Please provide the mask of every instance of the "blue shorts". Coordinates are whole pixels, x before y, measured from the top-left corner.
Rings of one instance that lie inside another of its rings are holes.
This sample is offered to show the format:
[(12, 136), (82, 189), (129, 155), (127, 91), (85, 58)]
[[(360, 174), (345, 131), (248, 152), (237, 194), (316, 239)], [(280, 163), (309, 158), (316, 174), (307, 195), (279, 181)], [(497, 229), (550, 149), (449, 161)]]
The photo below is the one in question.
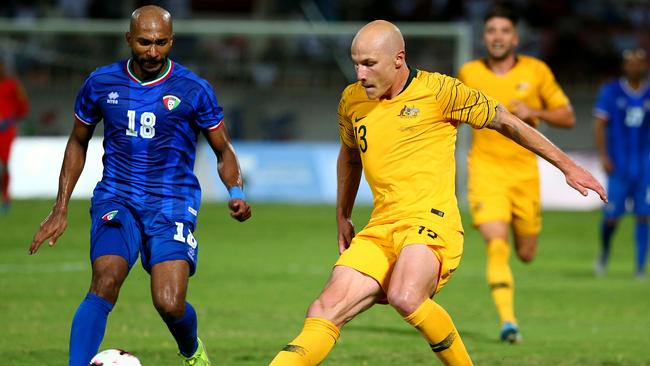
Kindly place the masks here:
[(626, 203), (629, 198), (633, 203), (633, 213), (636, 215), (650, 215), (650, 185), (646, 179), (626, 179), (614, 176), (610, 176), (608, 180), (608, 197), (609, 203), (605, 205), (604, 210), (605, 219), (619, 219), (626, 211)]
[(113, 201), (103, 201), (92, 204), (90, 209), (91, 221), (91, 239), (90, 256), (91, 262), (104, 255), (117, 255), (123, 257), (127, 262), (130, 270), (140, 254), (143, 268), (150, 273), (153, 266), (158, 263), (175, 260), (186, 260), (190, 266), (190, 276), (195, 273), (198, 259), (198, 244), (193, 234), (195, 224), (184, 219), (174, 220), (166, 217), (157, 211), (136, 210), (132, 207)]

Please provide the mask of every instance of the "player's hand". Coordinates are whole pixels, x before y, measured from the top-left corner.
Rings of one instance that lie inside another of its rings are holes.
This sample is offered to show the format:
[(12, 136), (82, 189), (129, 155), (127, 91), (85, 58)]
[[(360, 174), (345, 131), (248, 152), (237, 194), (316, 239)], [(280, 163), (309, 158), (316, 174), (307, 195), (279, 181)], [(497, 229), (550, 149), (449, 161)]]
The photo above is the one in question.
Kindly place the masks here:
[(59, 237), (63, 234), (67, 226), (67, 216), (65, 211), (54, 209), (50, 213), (40, 225), (39, 229), (34, 236), (29, 249), (29, 256), (35, 253), (46, 239), (48, 242), (49, 246), (54, 246)]
[(567, 184), (574, 188), (584, 196), (587, 196), (589, 190), (591, 190), (598, 194), (600, 198), (603, 202), (607, 203), (608, 199), (604, 189), (600, 183), (593, 176), (593, 175), (578, 165), (575, 165), (565, 173), (566, 180)]
[(250, 206), (248, 205), (246, 201), (239, 199), (232, 199), (228, 201), (228, 206), (231, 211), (230, 215), (235, 219), (241, 222), (245, 221), (250, 218), (252, 214)]
[(349, 247), (352, 240), (355, 235), (355, 231), (354, 226), (351, 220), (346, 218), (338, 219), (337, 218), (338, 240), (339, 254), (341, 254)]
[(514, 100), (509, 104), (508, 108), (510, 112), (526, 123), (534, 127), (534, 122), (533, 124), (534, 116), (534, 110), (527, 106), (526, 104), (519, 100)]

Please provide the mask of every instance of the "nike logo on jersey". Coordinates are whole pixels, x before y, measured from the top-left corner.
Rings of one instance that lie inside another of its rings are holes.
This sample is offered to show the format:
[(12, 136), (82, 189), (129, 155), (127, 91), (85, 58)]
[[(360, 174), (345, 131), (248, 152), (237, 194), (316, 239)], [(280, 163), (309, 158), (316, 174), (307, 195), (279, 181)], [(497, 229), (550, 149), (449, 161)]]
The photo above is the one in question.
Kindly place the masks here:
[(355, 117), (355, 123), (358, 122), (363, 119), (367, 117), (365, 116), (361, 116), (363, 117)]
[(418, 128), (415, 126), (404, 126), (399, 128), (399, 131), (404, 132), (414, 131)]

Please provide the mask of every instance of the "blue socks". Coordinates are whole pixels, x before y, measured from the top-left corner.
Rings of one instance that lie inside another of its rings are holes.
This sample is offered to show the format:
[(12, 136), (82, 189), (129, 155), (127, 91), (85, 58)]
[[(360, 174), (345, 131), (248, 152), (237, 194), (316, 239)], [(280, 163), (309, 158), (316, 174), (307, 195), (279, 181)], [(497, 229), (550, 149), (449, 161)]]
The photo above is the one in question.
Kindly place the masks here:
[(611, 240), (614, 232), (616, 228), (616, 223), (608, 223), (607, 221), (603, 221), (601, 225), (601, 255), (599, 259), (603, 265), (606, 265), (609, 257), (611, 245)]
[[(72, 322), (69, 347), (69, 366), (87, 366), (91, 359), (98, 351), (104, 336), (108, 316), (113, 307), (110, 302), (92, 293), (88, 293), (77, 309)], [(184, 315), (180, 319), (165, 321), (170, 331), (177, 343), (180, 351), (184, 356), (189, 357), (195, 353), (198, 347), (197, 332), (197, 315), (191, 304), (186, 302)]]
[(105, 299), (91, 293), (88, 293), (77, 309), (72, 322), (69, 347), (69, 366), (87, 366), (93, 356), (97, 353), (105, 332), (108, 315), (114, 306)]
[(639, 275), (645, 273), (645, 266), (647, 254), (648, 244), (648, 225), (647, 221), (637, 221), (635, 229), (636, 251), (636, 270)]
[(192, 356), (196, 351), (198, 347), (197, 334), (197, 316), (194, 309), (190, 303), (186, 302), (185, 305), (185, 312), (181, 318), (174, 320), (170, 320), (164, 319), (164, 320), (177, 343), (179, 350), (183, 356), (188, 357)]
[[(637, 220), (635, 227), (636, 260), (636, 274), (643, 274), (645, 270), (648, 248), (649, 226), (647, 220)], [(599, 260), (601, 264), (606, 265), (609, 257), (612, 237), (616, 227), (616, 223), (608, 223), (604, 220), (601, 225), (601, 242), (602, 248)]]

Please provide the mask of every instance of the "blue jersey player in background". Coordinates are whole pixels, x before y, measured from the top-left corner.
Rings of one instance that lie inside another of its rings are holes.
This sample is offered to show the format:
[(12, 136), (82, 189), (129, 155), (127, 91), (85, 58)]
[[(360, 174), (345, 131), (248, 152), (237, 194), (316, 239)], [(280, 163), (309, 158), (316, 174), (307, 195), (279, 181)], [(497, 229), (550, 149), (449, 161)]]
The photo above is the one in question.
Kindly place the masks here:
[(195, 272), (198, 256), (198, 242), (193, 235), (200, 204), (200, 187), (193, 171), (198, 133), (203, 133), (217, 156), (219, 174), (230, 193), (229, 207), (233, 218), (243, 222), (252, 214), (243, 194), (240, 168), (225, 127), (221, 108), (210, 85), (187, 69), (167, 57), (173, 43), (172, 21), (169, 12), (157, 6), (144, 6), (133, 12), (126, 40), (132, 51), (131, 59), (99, 68), (88, 77), (78, 95), (75, 106), (75, 124), (67, 145), (60, 177), (58, 195), (52, 211), (35, 235), (29, 251), (33, 255), (46, 239), (51, 247), (61, 235), (67, 226), (67, 206), (74, 187), (83, 169), (88, 143), (97, 124), (104, 120), (104, 136), (103, 177), (94, 190), (90, 212), (92, 221), (90, 251), (92, 266), (92, 278), (90, 291), (77, 309), (71, 325), (69, 366), (87, 366), (91, 358), (98, 350), (104, 335), (108, 315), (116, 302), (120, 288), (134, 262), (140, 256), (143, 267), (151, 274), (152, 301), (177, 343), (184, 365), (210, 365), (202, 343), (197, 337), (197, 316), (192, 306), (185, 301), (189, 277)]
[(608, 190), (609, 202), (604, 208), (604, 216), (601, 229), (601, 252), (596, 262), (595, 269), (596, 276), (604, 274), (609, 257), (612, 237), (619, 220), (626, 210), (626, 201), (632, 199), (636, 221), (635, 230), (636, 252), (636, 274), (638, 278), (644, 277), (648, 242), (648, 215), (650, 215), (650, 85), (646, 79), (648, 70), (646, 54), (641, 48), (623, 52), (623, 77), (608, 83), (602, 87), (595, 108), (595, 140), (603, 167), (608, 176)]

